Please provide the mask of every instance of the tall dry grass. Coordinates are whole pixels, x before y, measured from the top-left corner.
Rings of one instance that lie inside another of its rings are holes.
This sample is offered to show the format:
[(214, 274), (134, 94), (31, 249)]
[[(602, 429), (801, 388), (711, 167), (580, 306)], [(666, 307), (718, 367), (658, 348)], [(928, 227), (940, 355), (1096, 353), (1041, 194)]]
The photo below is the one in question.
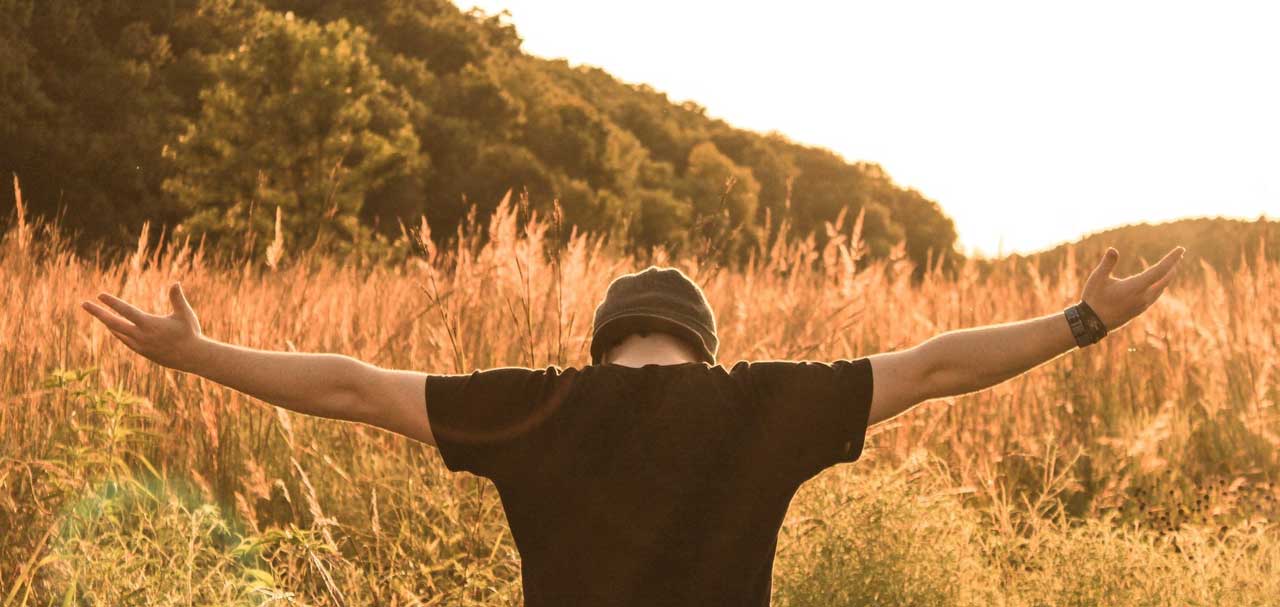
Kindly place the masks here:
[[(83, 604), (263, 604), (290, 600), (313, 605), (518, 605), (520, 565), (495, 493), (485, 480), (445, 472), (434, 450), (371, 428), (300, 416), (263, 405), (215, 384), (158, 367), (131, 353), (76, 308), (77, 302), (105, 289), (151, 310), (167, 310), (164, 286), (180, 279), (209, 336), (262, 349), (340, 352), (387, 367), (454, 373), (501, 365), (585, 365), (593, 308), (612, 277), (653, 264), (678, 266), (701, 285), (718, 315), (722, 364), (742, 359), (836, 359), (906, 347), (946, 330), (1017, 320), (1060, 310), (1075, 300), (1094, 261), (1068, 258), (1057, 282), (1005, 267), (981, 282), (970, 264), (953, 280), (931, 271), (916, 285), (901, 249), (887, 260), (866, 261), (856, 220), (827, 225), (834, 238), (823, 249), (785, 229), (741, 269), (716, 267), (696, 258), (671, 260), (660, 248), (641, 258), (621, 254), (601, 239), (570, 233), (565, 247), (549, 246), (559, 225), (503, 201), (485, 230), (463, 230), (452, 247), (437, 251), (424, 222), (412, 233), (423, 253), (406, 264), (375, 265), (292, 251), (279, 238), (268, 259), (214, 262), (198, 247), (149, 248), (146, 229), (133, 256), (117, 261), (77, 258), (52, 227), (20, 219), (0, 240), (0, 295), (9, 305), (0, 322), (0, 597), (4, 605)], [(1261, 258), (1247, 273), (1176, 282), (1153, 309), (1095, 347), (1073, 353), (986, 392), (924, 404), (871, 436), (862, 462), (829, 470), (801, 489), (783, 531), (775, 574), (775, 602), (784, 605), (1064, 605), (1267, 604), (1279, 595), (1276, 490), (1280, 264)]]

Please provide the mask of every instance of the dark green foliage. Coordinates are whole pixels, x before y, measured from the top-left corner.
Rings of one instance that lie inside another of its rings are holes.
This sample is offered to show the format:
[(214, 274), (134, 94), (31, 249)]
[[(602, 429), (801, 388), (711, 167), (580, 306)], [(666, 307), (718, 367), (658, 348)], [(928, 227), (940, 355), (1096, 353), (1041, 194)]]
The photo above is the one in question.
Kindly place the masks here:
[(183, 229), (232, 242), (249, 233), (263, 250), (271, 240), (277, 207), (282, 210), (285, 237), (305, 247), (322, 237), (341, 244), (358, 239), (360, 228), (358, 220), (366, 194), (380, 189), (391, 179), (409, 175), (425, 163), (405, 107), (368, 58), (368, 33), (341, 20), (321, 25), (285, 14), (263, 11), (256, 16), (242, 45), (208, 59), (215, 80), (200, 92), (202, 108), (168, 152), (178, 170), (162, 185), (186, 213)]
[(528, 193), (531, 200), (551, 201), (556, 189), (553, 176), (534, 153), (525, 147), (503, 143), (487, 147), (478, 156), (472, 170), (464, 175), (465, 190), (474, 201), (481, 213), (490, 214), (512, 184), (520, 184)]
[(3, 79), (0, 90), (0, 171), (19, 174), (34, 212), (49, 216), (61, 205), (67, 209), (65, 225), (107, 237), (126, 238), (145, 217), (168, 222), (180, 217), (165, 201), (159, 187), (168, 170), (159, 152), (178, 127), (182, 102), (167, 81), (180, 49), (174, 47), (165, 31), (179, 25), (152, 6), (162, 3), (100, 0), (6, 0), (0, 4), (0, 62)]
[(678, 198), (668, 191), (662, 190), (640, 190), (636, 197), (636, 215), (631, 225), (632, 230), (630, 240), (643, 248), (662, 245), (672, 252), (678, 251), (687, 244), (689, 223), (693, 214), (692, 205), (686, 200)]
[(943, 254), (948, 265), (957, 260), (954, 225), (931, 200), (895, 185), (877, 165), (847, 162), (831, 152), (795, 144), (781, 135), (747, 132), (710, 117), (696, 102), (675, 103), (649, 86), (624, 84), (600, 69), (527, 56), (507, 16), (462, 11), (446, 0), (0, 0), (0, 172), (18, 174), (33, 212), (44, 217), (65, 211), (64, 225), (82, 232), (81, 246), (131, 247), (144, 220), (165, 228), (152, 234), (186, 234), (256, 255), (271, 241), (277, 206), (288, 247), (304, 247), (318, 240), (341, 248), (362, 247), (370, 230), (391, 238), (425, 215), (438, 239), (451, 238), (473, 204), (482, 223), (506, 191), (528, 192), (530, 206), (545, 214), (558, 198), (568, 226), (624, 238), (631, 249), (663, 245), (671, 252), (714, 254), (718, 262), (740, 261), (763, 238), (766, 214), (774, 231), (786, 220), (797, 237), (812, 232), (821, 246), (829, 236), (824, 224), (865, 211), (863, 236), (872, 257), (883, 256), (905, 238), (907, 254), (920, 265)]

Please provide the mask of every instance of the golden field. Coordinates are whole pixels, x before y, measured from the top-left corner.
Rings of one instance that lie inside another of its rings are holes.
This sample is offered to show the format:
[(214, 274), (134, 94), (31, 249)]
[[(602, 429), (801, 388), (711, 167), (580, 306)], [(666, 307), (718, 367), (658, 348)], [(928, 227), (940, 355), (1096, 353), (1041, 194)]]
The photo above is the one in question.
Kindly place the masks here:
[[(106, 289), (153, 312), (169, 312), (164, 287), (180, 279), (209, 337), (264, 349), (337, 352), (387, 367), (451, 374), (495, 366), (584, 366), (593, 309), (612, 277), (653, 264), (678, 266), (702, 286), (718, 316), (722, 365), (741, 359), (837, 359), (906, 347), (946, 330), (1031, 318), (1074, 304), (1095, 259), (1068, 260), (1056, 281), (1001, 265), (984, 280), (970, 261), (954, 279), (931, 272), (915, 283), (906, 257), (864, 261), (856, 222), (832, 224), (829, 245), (782, 236), (741, 269), (717, 268), (693, 259), (624, 256), (599, 239), (577, 236), (548, 256), (554, 225), (536, 217), (525, 226), (504, 202), (486, 231), (471, 230), (450, 250), (427, 248), (405, 264), (376, 264), (274, 248), (269, 258), (215, 263), (198, 247), (147, 248), (113, 263), (81, 258), (47, 225), (14, 225), (0, 243), (0, 395), (0, 605), (520, 605), (519, 562), (496, 493), (487, 481), (445, 471), (435, 450), (369, 427), (296, 415), (141, 359), (78, 309), (78, 302)], [(1069, 354), (988, 391), (924, 404), (874, 433), (860, 462), (831, 468), (801, 488), (784, 527), (775, 566), (774, 605), (1280, 605), (1279, 418), (1280, 264), (1259, 258), (1235, 274), (1183, 273), (1152, 309), (1096, 346)]]

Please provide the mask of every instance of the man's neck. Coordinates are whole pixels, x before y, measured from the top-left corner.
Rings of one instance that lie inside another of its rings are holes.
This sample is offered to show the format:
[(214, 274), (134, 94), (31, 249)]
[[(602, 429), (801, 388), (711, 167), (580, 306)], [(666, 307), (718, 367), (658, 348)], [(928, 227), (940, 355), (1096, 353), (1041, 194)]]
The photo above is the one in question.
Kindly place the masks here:
[(699, 361), (688, 346), (674, 337), (660, 333), (651, 333), (645, 336), (631, 335), (613, 349), (606, 363), (631, 367), (641, 367), (647, 364), (672, 365)]

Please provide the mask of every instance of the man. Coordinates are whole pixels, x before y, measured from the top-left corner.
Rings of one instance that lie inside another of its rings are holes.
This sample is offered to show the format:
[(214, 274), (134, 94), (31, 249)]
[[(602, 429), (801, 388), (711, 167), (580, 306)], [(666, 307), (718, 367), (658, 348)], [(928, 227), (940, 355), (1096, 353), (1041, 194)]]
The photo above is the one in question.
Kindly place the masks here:
[(197, 374), (279, 406), (304, 413), (372, 424), (438, 447), (446, 467), (491, 478), (498, 490), (521, 558), (526, 605), (768, 605), (777, 533), (793, 494), (803, 482), (833, 464), (859, 458), (867, 429), (925, 400), (973, 392), (1004, 381), (1119, 328), (1153, 304), (1168, 285), (1185, 250), (1178, 246), (1148, 270), (1121, 280), (1110, 276), (1119, 254), (1111, 248), (1088, 279), (1080, 302), (1063, 311), (1024, 321), (943, 333), (906, 350), (827, 362), (773, 360), (735, 363), (729, 370), (715, 362), (718, 342), (713, 314), (701, 290), (677, 269), (653, 267), (615, 279), (597, 308), (591, 348), (592, 364), (577, 368), (497, 368), (454, 375), (383, 369), (340, 355), (257, 351), (202, 337), (197, 318), (177, 283), (170, 288), (173, 314), (153, 316), (105, 293), (98, 297), (117, 314), (88, 301), (82, 305), (128, 347), (161, 365)]

